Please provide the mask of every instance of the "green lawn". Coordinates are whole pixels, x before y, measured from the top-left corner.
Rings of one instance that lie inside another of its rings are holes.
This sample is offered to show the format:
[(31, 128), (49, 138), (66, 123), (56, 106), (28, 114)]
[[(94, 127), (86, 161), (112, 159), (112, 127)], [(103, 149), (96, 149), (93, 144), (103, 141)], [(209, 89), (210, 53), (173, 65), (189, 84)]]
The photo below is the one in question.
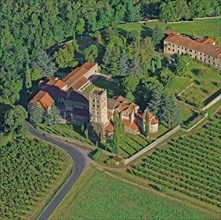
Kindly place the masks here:
[(110, 98), (114, 96), (122, 95), (124, 96), (125, 94), (122, 88), (116, 83), (112, 82), (108, 80), (103, 77), (100, 77), (95, 81), (82, 92), (85, 93), (89, 93), (95, 86), (101, 88), (107, 89), (107, 96)]
[[(193, 86), (192, 86), (188, 89), (180, 96), (181, 100), (185, 101), (186, 102), (197, 107), (198, 106), (203, 104), (207, 98), (208, 98), (220, 89), (221, 85), (221, 76), (218, 70), (212, 68), (204, 64), (197, 61), (192, 61), (190, 64), (190, 68), (191, 72), (190, 75), (193, 79)], [(199, 72), (199, 74), (195, 73)]]
[(147, 191), (123, 182), (99, 171), (96, 171), (95, 173), (78, 193), (60, 218), (62, 220), (67, 220), (76, 219), (80, 220), (89, 219), (106, 219), (110, 220), (131, 219), (141, 220), (145, 219), (152, 220), (167, 220), (171, 219), (182, 220), (211, 220), (215, 218), (199, 210), (172, 200)]
[(90, 144), (94, 144), (91, 141), (86, 139), (83, 135), (81, 131), (81, 128), (78, 126), (69, 125), (65, 124), (54, 125), (48, 126), (44, 124), (40, 124), (37, 126), (42, 129), (50, 133), (51, 133), (65, 137), (68, 137), (76, 139), (80, 141), (85, 142)]
[(215, 18), (213, 19), (208, 19), (196, 20), (192, 22), (186, 23), (166, 24), (168, 23), (162, 22), (146, 22), (146, 24), (142, 24), (137, 22), (125, 24), (122, 24), (118, 25), (118, 28), (125, 31), (129, 31), (136, 30), (140, 32), (141, 32), (141, 34), (145, 36), (145, 35), (150, 36), (151, 31), (157, 23), (162, 28), (160, 29), (164, 30), (168, 27), (173, 30), (176, 31), (180, 32), (181, 34), (185, 34), (199, 36), (207, 36), (212, 38), (215, 39), (217, 44), (221, 44), (221, 34), (220, 36), (221, 30), (221, 19), (219, 18)]

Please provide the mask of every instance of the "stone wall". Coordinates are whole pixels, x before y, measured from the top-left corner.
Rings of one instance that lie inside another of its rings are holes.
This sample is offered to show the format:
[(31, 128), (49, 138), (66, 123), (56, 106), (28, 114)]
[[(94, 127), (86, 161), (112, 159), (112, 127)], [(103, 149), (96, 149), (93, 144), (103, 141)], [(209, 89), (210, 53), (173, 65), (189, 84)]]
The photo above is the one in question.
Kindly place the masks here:
[(179, 129), (180, 131), (180, 126), (177, 126), (177, 127), (171, 130), (150, 144), (143, 149), (138, 152), (132, 156), (124, 160), (124, 164), (127, 165), (129, 163), (133, 161), (144, 154), (145, 153), (153, 148), (159, 144), (163, 141), (165, 140), (173, 134), (177, 132)]

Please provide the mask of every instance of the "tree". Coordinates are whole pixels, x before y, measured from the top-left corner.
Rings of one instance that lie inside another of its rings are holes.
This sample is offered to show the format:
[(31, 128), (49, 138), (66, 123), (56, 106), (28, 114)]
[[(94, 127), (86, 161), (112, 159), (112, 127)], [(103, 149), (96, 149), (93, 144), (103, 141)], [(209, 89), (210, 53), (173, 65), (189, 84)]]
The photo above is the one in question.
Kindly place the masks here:
[(148, 107), (145, 111), (146, 115), (145, 116), (145, 135), (148, 136), (149, 132), (149, 112)]
[(42, 122), (43, 120), (43, 115), (44, 111), (42, 107), (40, 106), (39, 105), (36, 101), (30, 108), (30, 114), (29, 118), (31, 123), (35, 124), (33, 125), (37, 125), (37, 124)]
[(87, 141), (88, 139), (89, 141), (89, 132), (87, 128), (86, 128), (84, 133)]
[(32, 67), (31, 70), (31, 79), (32, 81), (36, 81), (40, 79), (41, 77), (41, 69), (37, 67)]
[(24, 121), (28, 116), (27, 112), (22, 106), (18, 105), (19, 106), (13, 106), (9, 109), (6, 112), (4, 118), (4, 131), (6, 134), (11, 133), (14, 135), (12, 136), (18, 137), (24, 135), (25, 129)]
[(103, 41), (101, 33), (98, 31), (97, 30), (94, 34), (94, 36), (96, 40), (97, 43), (101, 45), (103, 45)]
[(88, 48), (87, 47), (84, 51), (85, 60), (88, 61), (93, 62), (97, 59), (98, 55), (98, 49), (96, 45), (94, 44), (90, 45)]
[(41, 76), (44, 77), (49, 77), (54, 75), (54, 73), (57, 69), (54, 62), (53, 62), (51, 57), (44, 51), (40, 51), (37, 56), (34, 67), (36, 67), (40, 69), (41, 71)]
[(159, 76), (160, 78), (160, 82), (165, 86), (167, 86), (171, 84), (173, 78), (173, 74), (171, 70), (167, 67), (165, 68), (161, 71)]
[(54, 105), (53, 104), (49, 110), (47, 110), (47, 111), (44, 118), (46, 124), (49, 125), (55, 125), (59, 123), (60, 117), (60, 110)]
[(177, 58), (177, 62), (175, 74), (179, 76), (183, 76), (187, 74), (189, 68), (189, 64), (190, 60), (189, 55), (185, 55), (179, 56), (178, 54)]
[(120, 124), (117, 111), (115, 111), (114, 114), (114, 133), (112, 141), (112, 149), (113, 153), (117, 154), (119, 153), (120, 143)]
[(169, 129), (173, 128), (180, 124), (181, 120), (180, 112), (180, 108), (176, 101), (176, 99), (174, 95), (168, 95), (167, 93), (163, 93), (160, 107), (160, 111), (159, 118), (161, 123)]
[(55, 61), (59, 68), (73, 67), (77, 66), (78, 62), (75, 59), (75, 51), (78, 47), (78, 45), (74, 40), (70, 43), (66, 43), (64, 47), (59, 49), (56, 53), (55, 51), (53, 58), (55, 59)]
[(156, 24), (154, 28), (152, 36), (153, 42), (155, 47), (161, 46), (162, 44), (162, 40), (164, 36), (164, 34), (162, 30), (160, 28), (158, 24)]
[(150, 92), (148, 103), (148, 108), (150, 111), (152, 113), (157, 116), (158, 116), (161, 104), (161, 97), (164, 92), (164, 89), (161, 83), (157, 82), (159, 83), (151, 83), (149, 86), (149, 94)]
[(162, 61), (160, 56), (159, 55), (156, 59), (156, 65), (157, 69), (161, 69), (162, 67)]
[(28, 89), (32, 87), (31, 75), (31, 71), (28, 64), (26, 64), (26, 70), (25, 83), (26, 89)]
[(143, 76), (143, 71), (140, 65), (140, 63), (139, 59), (137, 55), (135, 55), (131, 62), (129, 72), (128, 70), (128, 75), (133, 76), (139, 77), (139, 78)]
[(127, 76), (129, 77), (125, 77), (122, 81), (122, 83), (121, 83), (123, 88), (126, 93), (131, 92), (131, 93), (135, 92), (136, 89), (139, 82), (139, 79), (135, 76)]
[(128, 73), (128, 66), (129, 66), (128, 62), (128, 58), (125, 50), (123, 48), (123, 52), (122, 50), (120, 57), (119, 64), (118, 73), (119, 71), (118, 75), (121, 76), (126, 76)]
[(151, 71), (153, 75), (156, 71), (155, 62), (153, 59), (151, 62)]

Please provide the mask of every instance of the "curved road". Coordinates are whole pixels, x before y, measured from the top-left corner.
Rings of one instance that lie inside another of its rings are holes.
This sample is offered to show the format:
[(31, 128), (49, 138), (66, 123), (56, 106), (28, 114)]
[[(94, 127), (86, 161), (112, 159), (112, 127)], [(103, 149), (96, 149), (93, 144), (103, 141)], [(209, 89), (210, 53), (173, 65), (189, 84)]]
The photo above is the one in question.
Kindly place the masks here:
[(86, 167), (88, 162), (85, 154), (79, 150), (75, 148), (74, 147), (64, 143), (43, 135), (32, 126), (29, 122), (25, 121), (26, 126), (27, 126), (30, 133), (34, 136), (41, 139), (53, 144), (57, 145), (58, 147), (62, 149), (67, 153), (68, 153), (74, 162), (74, 169), (70, 176), (66, 182), (59, 191), (39, 217), (39, 220), (45, 220), (49, 218), (49, 217), (53, 212), (57, 206), (68, 192), (72, 186), (76, 181), (82, 172)]

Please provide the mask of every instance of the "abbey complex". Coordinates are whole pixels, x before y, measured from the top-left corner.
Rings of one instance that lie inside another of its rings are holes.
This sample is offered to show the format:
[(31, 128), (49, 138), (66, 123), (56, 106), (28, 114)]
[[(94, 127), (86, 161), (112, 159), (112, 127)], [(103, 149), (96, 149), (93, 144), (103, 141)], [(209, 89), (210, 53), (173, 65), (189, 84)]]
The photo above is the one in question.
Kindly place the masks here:
[[(54, 104), (58, 107), (61, 113), (61, 122), (64, 123), (79, 125), (89, 125), (100, 137), (105, 138), (111, 136), (114, 132), (114, 124), (113, 126), (114, 113), (116, 112), (118, 117), (124, 126), (124, 131), (128, 133), (138, 134), (144, 131), (146, 122), (146, 112), (140, 112), (137, 104), (130, 102), (122, 96), (115, 96), (111, 98), (107, 98), (107, 92), (105, 89), (97, 88), (96, 87), (88, 93), (83, 92), (91, 83), (99, 77), (103, 77), (100, 73), (100, 68), (97, 62), (87, 62), (75, 69), (60, 81), (58, 78), (52, 77), (40, 82), (41, 89), (29, 102), (29, 110), (32, 108), (33, 104), (37, 102), (45, 111), (50, 111), (51, 106)], [(158, 132), (158, 121), (152, 113), (148, 112), (149, 124), (149, 132), (154, 133)]]

